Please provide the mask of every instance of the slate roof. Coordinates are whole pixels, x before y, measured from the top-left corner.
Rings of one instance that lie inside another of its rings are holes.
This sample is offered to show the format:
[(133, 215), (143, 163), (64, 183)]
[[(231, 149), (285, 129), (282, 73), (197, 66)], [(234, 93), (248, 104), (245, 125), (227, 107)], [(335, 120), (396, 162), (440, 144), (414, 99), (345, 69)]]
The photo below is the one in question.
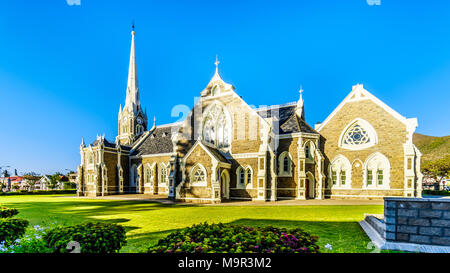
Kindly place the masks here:
[(163, 126), (158, 126), (154, 129), (143, 136), (145, 138), (134, 150), (131, 155), (137, 156), (152, 154), (173, 153), (172, 133), (172, 129), (174, 129), (175, 125), (170, 126), (162, 125)]
[(208, 150), (208, 151), (212, 153), (216, 158), (217, 159), (222, 162), (229, 163), (230, 163), (222, 153), (222, 152), (215, 148), (211, 146), (210, 145), (210, 144), (204, 141), (202, 141), (202, 143)]
[(291, 103), (284, 106), (279, 107), (275, 106), (261, 109), (256, 109), (257, 112), (261, 117), (266, 118), (276, 117), (279, 121), (279, 126), (278, 130), (279, 134), (286, 134), (299, 132), (308, 133), (319, 134), (301, 118), (295, 113), (296, 109), (296, 104)]
[[(116, 144), (111, 142), (110, 142), (105, 138), (103, 141), (105, 147), (116, 148)], [(101, 141), (98, 137), (91, 145), (94, 147), (100, 144)], [(131, 150), (131, 147), (124, 145), (120, 145), (121, 149), (124, 150)]]

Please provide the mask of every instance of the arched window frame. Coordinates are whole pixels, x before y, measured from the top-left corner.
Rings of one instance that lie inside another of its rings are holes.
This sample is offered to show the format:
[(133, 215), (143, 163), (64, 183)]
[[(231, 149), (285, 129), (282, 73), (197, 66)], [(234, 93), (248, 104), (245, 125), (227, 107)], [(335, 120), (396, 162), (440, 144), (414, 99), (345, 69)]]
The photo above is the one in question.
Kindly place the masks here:
[[(363, 119), (359, 118), (355, 119), (347, 125), (341, 133), (339, 140), (338, 146), (345, 149), (352, 150), (359, 150), (366, 149), (375, 145), (378, 143), (378, 139), (377, 134), (374, 128), (370, 123)], [(367, 134), (370, 140), (366, 143), (360, 144), (351, 144), (345, 143), (345, 139), (350, 129), (352, 129), (355, 125), (359, 125)]]
[(165, 163), (161, 163), (160, 162), (159, 167), (158, 185), (163, 187), (167, 185), (168, 179), (168, 174), (167, 165)]
[[(249, 166), (247, 166), (245, 170), (245, 187), (246, 189), (250, 189), (253, 188), (253, 169)], [(250, 174), (250, 178), (249, 176)]]
[(154, 174), (153, 173), (153, 166), (148, 163), (144, 165), (144, 183), (147, 184), (151, 183)]
[(245, 189), (246, 185), (245, 180), (246, 182), (245, 170), (246, 169), (241, 166), (239, 166), (236, 170), (236, 188), (241, 189)]
[[(390, 162), (386, 156), (378, 152), (376, 152), (369, 156), (366, 160), (364, 164), (363, 179), (363, 189), (390, 189)], [(379, 179), (380, 171), (382, 175), (381, 184), (379, 183)], [(368, 182), (371, 177), (371, 183)]]
[[(203, 187), (207, 186), (207, 172), (205, 168), (202, 164), (198, 163), (191, 168), (189, 182), (190, 182), (189, 184), (190, 186)], [(198, 171), (203, 172), (203, 181), (198, 181), (194, 182), (195, 178), (195, 176)]]
[(94, 165), (95, 160), (94, 157), (94, 152), (89, 151), (88, 153), (87, 151), (87, 157), (86, 159), (88, 167), (93, 167)]
[[(329, 182), (330, 188), (335, 189), (344, 189), (351, 188), (352, 178), (351, 180), (352, 174), (352, 166), (350, 162), (346, 157), (342, 155), (338, 155), (330, 162), (329, 169)], [(342, 180), (345, 176), (345, 181)]]
[(314, 161), (315, 144), (311, 141), (306, 141), (304, 145), (305, 156), (307, 164), (308, 163), (313, 163)]
[[(284, 151), (286, 152), (282, 152), (279, 157), (279, 169), (278, 176), (283, 177), (291, 177), (292, 175), (292, 157), (288, 151)], [(287, 158), (287, 163), (288, 165), (286, 167), (286, 160)]]
[(139, 124), (139, 125), (136, 126), (136, 135), (140, 135), (144, 132), (144, 128), (143, 126)]
[(205, 109), (204, 114), (202, 118), (202, 132), (203, 140), (209, 143), (214, 145), (218, 148), (227, 151), (231, 149), (232, 129), (232, 122), (231, 117), (226, 109), (222, 104), (215, 102), (209, 106)]

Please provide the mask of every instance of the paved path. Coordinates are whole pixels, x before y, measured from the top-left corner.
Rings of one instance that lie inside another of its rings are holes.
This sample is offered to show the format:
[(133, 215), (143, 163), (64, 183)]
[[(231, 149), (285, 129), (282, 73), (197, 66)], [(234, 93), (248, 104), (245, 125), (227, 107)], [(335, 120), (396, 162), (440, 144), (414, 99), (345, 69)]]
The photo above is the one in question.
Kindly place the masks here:
[(217, 204), (205, 204), (185, 203), (175, 202), (162, 195), (138, 194), (128, 194), (126, 195), (116, 195), (100, 197), (71, 197), (69, 198), (90, 199), (121, 200), (124, 201), (136, 201), (155, 202), (163, 204), (176, 204), (183, 205), (206, 206), (294, 206), (317, 205), (384, 205), (384, 200), (366, 200), (344, 199), (336, 199), (314, 200), (281, 200), (274, 202), (252, 201), (245, 201), (237, 200), (228, 201)]

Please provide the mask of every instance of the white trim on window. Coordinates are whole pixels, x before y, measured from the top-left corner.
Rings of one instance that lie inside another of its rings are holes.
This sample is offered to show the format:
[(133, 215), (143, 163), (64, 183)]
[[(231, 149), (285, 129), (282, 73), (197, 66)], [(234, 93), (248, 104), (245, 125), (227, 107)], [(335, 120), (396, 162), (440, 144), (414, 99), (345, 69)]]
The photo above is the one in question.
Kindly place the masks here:
[(345, 156), (341, 155), (337, 155), (331, 162), (329, 166), (329, 182), (330, 188), (335, 189), (346, 189), (351, 188), (352, 166), (349, 160)]
[(378, 138), (377, 134), (375, 130), (371, 124), (365, 120), (360, 118), (356, 118), (348, 124), (340, 134), (338, 146), (345, 149), (352, 150), (360, 150), (368, 148), (373, 146), (378, 143)]
[(158, 177), (158, 186), (160, 187), (164, 187), (167, 185), (168, 179), (167, 165), (165, 163), (161, 162), (160, 164), (159, 162)]
[(363, 189), (379, 189), (383, 190), (390, 189), (390, 163), (387, 157), (382, 154), (378, 152), (375, 152), (367, 158), (364, 164), (363, 179)]
[(190, 172), (189, 179), (189, 186), (193, 186), (198, 187), (196, 186), (203, 187), (207, 186), (207, 172), (205, 168), (202, 164), (198, 163), (192, 167), (192, 168)]

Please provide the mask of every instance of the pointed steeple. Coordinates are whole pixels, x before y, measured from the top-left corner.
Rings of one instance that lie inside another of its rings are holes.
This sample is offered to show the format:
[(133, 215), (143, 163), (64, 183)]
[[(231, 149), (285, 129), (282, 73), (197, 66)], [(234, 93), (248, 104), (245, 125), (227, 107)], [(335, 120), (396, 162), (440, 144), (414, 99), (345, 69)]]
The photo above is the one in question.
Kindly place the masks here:
[(304, 120), (305, 119), (304, 106), (304, 101), (302, 97), (303, 90), (301, 86), (299, 91), (300, 95), (299, 99), (297, 103), (296, 112), (297, 115)]
[(215, 63), (214, 63), (216, 67), (214, 76), (213, 77), (210, 82), (216, 81), (218, 80), (223, 81), (221, 77), (220, 76), (219, 71), (219, 67), (218, 69), (220, 62), (218, 59), (218, 55), (216, 55), (216, 59)]
[(82, 142), (80, 146), (80, 149), (87, 147), (85, 146), (84, 137), (82, 137)]
[(130, 111), (132, 110), (135, 114), (140, 108), (140, 104), (139, 91), (136, 62), (135, 43), (135, 36), (134, 25), (133, 23), (132, 37), (129, 68), (127, 88), (126, 102), (124, 108), (126, 108)]

